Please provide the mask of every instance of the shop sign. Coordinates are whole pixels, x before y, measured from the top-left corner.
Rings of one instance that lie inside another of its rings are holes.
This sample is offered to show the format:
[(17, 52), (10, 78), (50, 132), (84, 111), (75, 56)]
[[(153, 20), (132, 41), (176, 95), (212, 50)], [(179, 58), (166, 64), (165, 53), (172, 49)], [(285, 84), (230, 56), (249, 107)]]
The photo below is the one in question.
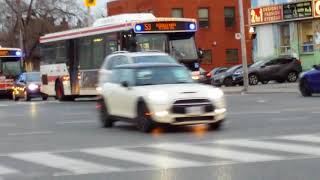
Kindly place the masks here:
[(311, 18), (313, 17), (312, 12), (312, 1), (306, 1), (302, 2), (286, 4), (283, 5), (283, 19), (286, 20), (296, 20), (300, 19)]
[(320, 0), (314, 0), (314, 5), (313, 3), (314, 11), (314, 17), (320, 17)]
[(280, 5), (272, 5), (274, 6), (269, 6), (258, 8), (250, 9), (250, 21), (251, 25), (260, 24), (272, 23), (280, 21), (283, 19), (282, 16), (282, 6)]

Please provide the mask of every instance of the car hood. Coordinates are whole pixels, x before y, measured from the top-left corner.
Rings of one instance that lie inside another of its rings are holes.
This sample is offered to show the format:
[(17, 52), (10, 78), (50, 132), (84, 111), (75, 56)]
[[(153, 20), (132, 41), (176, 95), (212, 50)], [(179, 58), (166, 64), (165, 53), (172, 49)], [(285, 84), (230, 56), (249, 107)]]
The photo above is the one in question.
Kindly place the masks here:
[[(214, 95), (222, 91), (218, 88), (213, 87), (208, 85), (204, 85), (196, 83), (191, 83), (189, 84), (175, 84), (157, 85), (143, 86), (139, 86), (135, 87), (144, 97), (157, 96), (167, 96), (169, 100), (174, 101), (172, 100), (181, 99), (189, 99), (196, 98), (215, 99)], [(220, 96), (216, 99), (221, 98)]]

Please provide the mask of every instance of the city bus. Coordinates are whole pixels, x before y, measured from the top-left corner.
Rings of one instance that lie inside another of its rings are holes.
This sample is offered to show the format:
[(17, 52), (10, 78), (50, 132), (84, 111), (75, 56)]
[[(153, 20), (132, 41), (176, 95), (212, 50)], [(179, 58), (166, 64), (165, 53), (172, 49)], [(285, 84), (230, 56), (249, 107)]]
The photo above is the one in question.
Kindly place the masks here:
[(153, 14), (145, 13), (137, 14), (123, 14), (99, 19), (90, 27), (83, 28), (48, 34), (40, 37), (40, 53), (42, 58), (40, 66), (40, 71), (42, 79), (42, 87), (41, 91), (51, 96), (55, 96), (60, 100), (72, 100), (77, 97), (82, 96), (95, 96), (98, 94), (96, 88), (98, 80), (98, 70), (102, 64), (106, 56), (116, 51), (127, 51), (131, 52), (150, 51), (155, 50), (165, 52), (173, 56), (192, 71), (199, 71), (199, 63), (198, 50), (195, 43), (195, 34), (197, 30), (197, 24), (195, 19), (183, 18), (156, 18)]
[(12, 95), (13, 86), (14, 82), (18, 76), (23, 70), (22, 53), (21, 49), (15, 48), (5, 48), (0, 46), (0, 96), (5, 96), (10, 98)]

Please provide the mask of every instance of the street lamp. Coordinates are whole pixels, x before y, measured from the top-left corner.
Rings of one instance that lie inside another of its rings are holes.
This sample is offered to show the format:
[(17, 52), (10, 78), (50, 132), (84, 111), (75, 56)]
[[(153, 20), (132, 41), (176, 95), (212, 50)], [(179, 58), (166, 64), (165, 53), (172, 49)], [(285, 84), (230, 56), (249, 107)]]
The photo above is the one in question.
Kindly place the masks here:
[(247, 60), (246, 42), (245, 34), (245, 30), (244, 13), (243, 4), (243, 0), (238, 0), (239, 4), (239, 10), (240, 20), (240, 24), (241, 42), (242, 61), (243, 73), (243, 86), (244, 84), (243, 92), (247, 92), (249, 87), (248, 69)]

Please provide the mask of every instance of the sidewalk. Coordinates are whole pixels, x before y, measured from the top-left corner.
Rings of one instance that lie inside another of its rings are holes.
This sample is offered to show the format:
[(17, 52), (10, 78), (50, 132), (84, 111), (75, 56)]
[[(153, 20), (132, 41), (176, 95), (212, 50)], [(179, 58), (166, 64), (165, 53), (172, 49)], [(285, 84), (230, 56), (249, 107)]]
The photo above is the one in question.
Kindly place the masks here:
[[(248, 93), (299, 93), (298, 83), (280, 83), (282, 84), (276, 83), (271, 83), (264, 85), (260, 84), (255, 86), (250, 86), (248, 90)], [(221, 89), (227, 94), (237, 93), (241, 93), (243, 89), (243, 87), (241, 86), (236, 86), (234, 87), (222, 87)]]

